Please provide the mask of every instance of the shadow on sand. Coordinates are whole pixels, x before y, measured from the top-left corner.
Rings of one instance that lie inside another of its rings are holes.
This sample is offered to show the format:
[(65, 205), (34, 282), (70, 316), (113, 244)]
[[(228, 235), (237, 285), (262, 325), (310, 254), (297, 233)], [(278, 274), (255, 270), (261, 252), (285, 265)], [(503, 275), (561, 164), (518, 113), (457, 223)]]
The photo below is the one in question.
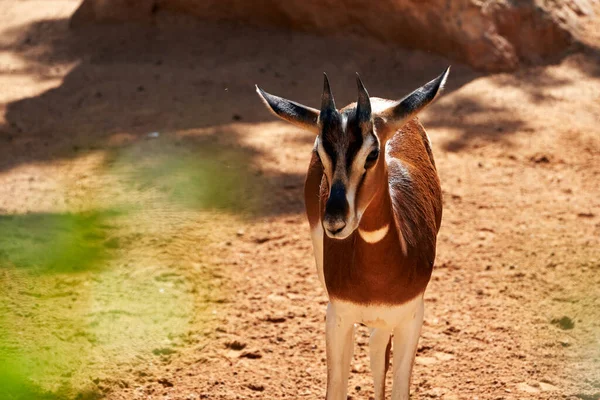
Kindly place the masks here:
[[(88, 151), (111, 148), (113, 161), (124, 153), (126, 159), (132, 142), (144, 140), (150, 132), (159, 132), (164, 141), (186, 149), (174, 151), (175, 157), (160, 153), (159, 149), (138, 155), (143, 159), (153, 158), (155, 164), (140, 169), (140, 184), (154, 184), (169, 180), (165, 173), (173, 169), (179, 172), (182, 190), (188, 185), (215, 186), (202, 194), (193, 192), (173, 195), (201, 199), (190, 206), (225, 208), (235, 212), (235, 199), (247, 197), (254, 187), (260, 188), (258, 198), (265, 187), (288, 182), (300, 187), (303, 180), (302, 174), (278, 173), (262, 176), (256, 159), (262, 155), (242, 143), (244, 127), (274, 120), (255, 95), (255, 82), (268, 91), (315, 107), (319, 102), (322, 71), (328, 71), (338, 104), (353, 102), (355, 97), (354, 73), (359, 71), (372, 96), (398, 98), (435, 76), (447, 66), (448, 61), (438, 56), (405, 50), (355, 37), (319, 37), (308, 34), (225, 24), (201, 23), (195, 20), (160, 13), (153, 25), (109, 25), (70, 30), (66, 19), (40, 21), (4, 32), (1, 50), (25, 59), (27, 67), (16, 72), (42, 80), (55, 79), (59, 68), (71, 68), (58, 87), (35, 96), (14, 101), (6, 106), (5, 121), (0, 128), (0, 171), (31, 163), (75, 158)], [(461, 151), (474, 138), (486, 141), (502, 141), (526, 128), (526, 123), (497, 104), (491, 105), (479, 98), (459, 98), (437, 105), (430, 126), (455, 129), (461, 134), (445, 146), (447, 151)], [(530, 101), (545, 102), (544, 88), (565, 84), (547, 75), (541, 74), (527, 81), (506, 75), (505, 84), (519, 85)], [(481, 76), (466, 67), (455, 64), (446, 91), (451, 92)], [(300, 212), (303, 205), (299, 202), (281, 211), (269, 204), (252, 206), (254, 215), (268, 215), (281, 212)], [(494, 123), (476, 123), (456, 116), (475, 114)], [(117, 135), (129, 135), (127, 143), (113, 146), (111, 141)], [(232, 189), (236, 189), (223, 205), (216, 200)], [(312, 138), (305, 136), (306, 152), (310, 151)], [(232, 172), (246, 171), (242, 178), (234, 178)], [(186, 131), (185, 142), (175, 136)]]

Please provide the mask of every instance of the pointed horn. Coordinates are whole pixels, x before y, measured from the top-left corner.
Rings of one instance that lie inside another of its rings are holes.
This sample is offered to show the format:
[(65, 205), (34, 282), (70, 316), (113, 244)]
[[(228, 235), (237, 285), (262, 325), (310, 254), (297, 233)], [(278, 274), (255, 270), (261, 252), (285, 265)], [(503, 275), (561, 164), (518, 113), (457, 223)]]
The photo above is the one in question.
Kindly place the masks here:
[(336, 108), (333, 95), (332, 93), (327, 75), (324, 72), (324, 86), (323, 90), (321, 108), (320, 113), (322, 118), (327, 115), (330, 115), (336, 112)]
[(370, 121), (371, 117), (371, 105), (369, 95), (358, 73), (356, 75), (358, 91), (357, 110), (357, 116), (359, 120), (365, 122)]

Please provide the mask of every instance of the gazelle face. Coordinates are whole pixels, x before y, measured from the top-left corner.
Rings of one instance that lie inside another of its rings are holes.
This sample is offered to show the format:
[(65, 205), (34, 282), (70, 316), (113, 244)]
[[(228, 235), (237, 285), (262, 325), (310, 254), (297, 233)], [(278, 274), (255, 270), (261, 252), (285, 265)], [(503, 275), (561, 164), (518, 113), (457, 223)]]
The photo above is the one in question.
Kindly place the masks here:
[(336, 113), (327, 123), (322, 123), (322, 131), (317, 139), (316, 150), (323, 165), (329, 189), (329, 193), (322, 218), (322, 222), (325, 233), (331, 238), (342, 239), (346, 238), (358, 227), (362, 214), (372, 198), (374, 193), (369, 182), (375, 166), (381, 157), (380, 141), (373, 130), (373, 125), (372, 121), (358, 118), (356, 107)]
[[(420, 87), (399, 101), (392, 101), (380, 99), (380, 103), (372, 116), (371, 99), (357, 74), (358, 99), (356, 104), (337, 111), (327, 76), (325, 75), (320, 110), (269, 94), (257, 87), (257, 92), (268, 109), (280, 118), (302, 128), (315, 132), (318, 136), (316, 142), (317, 153), (323, 165), (329, 191), (322, 220), (324, 230), (328, 237), (338, 239), (345, 239), (356, 229), (365, 210), (378, 191), (386, 189), (388, 184), (380, 167), (384, 161), (384, 143), (408, 120), (412, 118), (434, 100), (442, 90), (449, 72), (449, 67), (440, 76)], [(376, 134), (374, 126), (378, 129)]]

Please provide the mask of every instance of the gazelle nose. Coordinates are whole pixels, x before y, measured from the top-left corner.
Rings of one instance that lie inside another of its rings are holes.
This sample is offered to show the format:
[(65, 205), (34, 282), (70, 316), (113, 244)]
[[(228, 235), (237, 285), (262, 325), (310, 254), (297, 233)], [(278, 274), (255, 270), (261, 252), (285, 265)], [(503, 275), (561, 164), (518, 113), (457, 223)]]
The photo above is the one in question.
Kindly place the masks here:
[(332, 234), (336, 234), (342, 231), (346, 226), (346, 222), (344, 220), (337, 218), (333, 219), (329, 219), (325, 218), (324, 225), (328, 232)]

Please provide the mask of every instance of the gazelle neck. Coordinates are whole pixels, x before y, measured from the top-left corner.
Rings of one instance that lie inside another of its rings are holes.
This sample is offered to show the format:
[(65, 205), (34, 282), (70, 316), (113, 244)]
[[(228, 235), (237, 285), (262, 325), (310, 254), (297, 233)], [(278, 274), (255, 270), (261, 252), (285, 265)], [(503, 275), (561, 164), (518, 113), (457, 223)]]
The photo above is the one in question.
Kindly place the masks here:
[(406, 255), (406, 244), (401, 233), (399, 223), (393, 209), (393, 204), (391, 197), (387, 164), (383, 154), (382, 157), (378, 162), (373, 172), (374, 183), (372, 188), (375, 192), (370, 202), (363, 213), (358, 229), (358, 234), (367, 244), (374, 244), (386, 238), (390, 232), (394, 236), (398, 235), (403, 254)]

